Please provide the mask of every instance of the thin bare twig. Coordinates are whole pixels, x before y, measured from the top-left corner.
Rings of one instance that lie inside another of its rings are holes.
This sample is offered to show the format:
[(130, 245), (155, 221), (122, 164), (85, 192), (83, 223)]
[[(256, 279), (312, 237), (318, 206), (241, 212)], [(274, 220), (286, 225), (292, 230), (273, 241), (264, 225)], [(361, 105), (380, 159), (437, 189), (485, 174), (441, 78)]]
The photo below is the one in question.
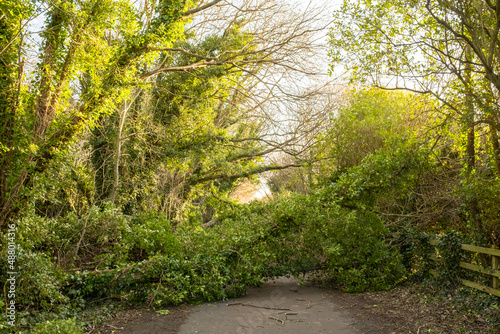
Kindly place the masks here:
[(287, 308), (281, 308), (271, 307), (261, 306), (245, 303), (237, 302), (239, 303), (230, 303), (225, 305), (228, 306), (238, 306), (236, 305), (252, 307), (257, 308), (267, 309), (272, 310), (277, 310), (288, 311), (291, 309)]

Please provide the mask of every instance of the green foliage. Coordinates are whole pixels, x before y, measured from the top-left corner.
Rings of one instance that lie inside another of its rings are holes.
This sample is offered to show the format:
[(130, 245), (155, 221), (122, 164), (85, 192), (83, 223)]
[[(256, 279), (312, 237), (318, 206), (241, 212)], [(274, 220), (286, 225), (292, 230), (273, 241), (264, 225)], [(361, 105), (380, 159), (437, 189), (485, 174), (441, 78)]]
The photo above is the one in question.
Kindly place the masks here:
[(314, 193), (308, 196), (294, 194), (281, 196), (267, 204), (255, 214), (249, 213), (256, 219), (260, 219), (264, 213), (271, 225), (268, 249), (276, 253), (276, 268), (280, 267), (286, 272), (306, 272), (319, 266), (327, 269), (329, 278), (349, 291), (356, 291), (388, 289), (404, 277), (405, 271), (401, 264), (398, 251), (389, 247), (385, 242), (388, 232), (380, 218), (370, 210), (373, 206), (373, 195), (389, 186), (390, 182), (380, 183), (382, 170), (388, 174), (398, 167), (396, 160), (388, 169), (388, 160), (373, 160), (355, 169), (339, 178), (337, 183), (321, 188)]
[[(191, 301), (203, 300), (210, 301), (240, 295), (245, 292), (245, 286), (259, 284), (264, 278), (288, 274), (298, 274), (325, 267), (329, 279), (349, 291), (359, 291), (387, 289), (405, 278), (405, 272), (398, 250), (390, 247), (386, 242), (388, 232), (383, 222), (373, 211), (373, 195), (394, 183), (394, 172), (401, 169), (400, 164), (409, 164), (409, 159), (392, 160), (381, 157), (374, 157), (339, 178), (335, 184), (319, 189), (309, 196), (293, 194), (281, 196), (267, 203), (254, 203), (247, 206), (228, 207), (218, 216), (219, 222), (214, 227), (207, 229), (200, 227), (196, 219), (177, 226), (176, 243), (168, 230), (168, 221), (147, 217), (135, 220), (129, 242), (136, 236), (135, 247), (140, 248), (150, 256), (157, 252), (161, 254), (144, 261), (117, 269), (93, 273), (72, 274), (68, 282), (68, 289), (79, 292), (84, 298), (102, 298), (106, 296), (120, 296), (132, 302), (146, 302), (157, 307)], [(145, 242), (140, 240), (149, 233), (151, 228), (157, 228), (170, 245), (149, 236)], [(380, 181), (388, 177), (392, 182)], [(361, 193), (373, 193), (366, 196)]]
[[(17, 269), (15, 299), (18, 312), (25, 308), (40, 309), (46, 311), (53, 311), (57, 309), (58, 305), (69, 302), (69, 298), (62, 293), (62, 283), (64, 276), (63, 272), (43, 253), (35, 252), (16, 247), (16, 260), (15, 264)], [(6, 253), (2, 253), (2, 264), (0, 273), (2, 281), (4, 282), (11, 276), (8, 275)]]
[[(461, 245), (465, 243), (470, 244), (472, 240), (471, 236), (466, 236), (452, 230), (433, 237), (438, 240), (435, 246), (430, 244), (430, 235), (415, 228), (400, 229), (397, 241), (400, 247), (405, 260), (405, 264), (409, 265), (414, 273), (418, 278), (426, 278), (435, 285), (448, 291), (455, 289), (461, 286), (461, 279), (481, 280), (479, 276), (470, 271), (465, 270), (460, 267), (460, 262), (476, 263), (477, 264), (481, 263), (483, 259), (477, 254), (466, 252), (461, 249)], [(434, 275), (430, 277), (429, 272), (430, 269), (434, 270)], [(433, 259), (429, 258), (432, 256), (436, 257)]]
[[(436, 118), (442, 121), (440, 134), (449, 142), (448, 154), (436, 155), (440, 163), (450, 163), (448, 167), (459, 164), (465, 166), (461, 176), (442, 165), (436, 176), (448, 178), (455, 188), (441, 195), (447, 197), (448, 206), (455, 207), (438, 218), (443, 221), (460, 207), (462, 217), (447, 225), (457, 230), (472, 232), (482, 243), (499, 244), (498, 225), (494, 222), (498, 206), (492, 202), (497, 192), (497, 179), (500, 174), (498, 131), (498, 110), (497, 99), (500, 83), (496, 75), (482, 75), (478, 73), (495, 72), (499, 70), (494, 65), (496, 56), (489, 53), (498, 47), (498, 39), (487, 36), (483, 39), (474, 38), (479, 32), (492, 28), (495, 10), (482, 1), (472, 4), (467, 1), (458, 0), (453, 3), (445, 1), (428, 1), (424, 6), (415, 1), (355, 1), (345, 0), (340, 8), (334, 12), (335, 22), (330, 35), (331, 72), (344, 66), (354, 84), (366, 83), (390, 89), (407, 89), (434, 97), (433, 107), (446, 118)], [(454, 190), (460, 194), (460, 204), (453, 203)], [(429, 225), (444, 223), (430, 220)], [(457, 70), (449, 72), (450, 66)], [(462, 181), (462, 186), (455, 185)]]
[(325, 221), (325, 217), (331, 218), (326, 220), (332, 223), (323, 225), (324, 237), (329, 243), (322, 252), (328, 255), (328, 264), (333, 279), (344, 286), (349, 291), (355, 291), (387, 289), (404, 278), (406, 272), (402, 265), (399, 250), (391, 247), (386, 242), (389, 232), (385, 226), (384, 222), (376, 213), (376, 198), (392, 187), (397, 187), (407, 182), (410, 172), (420, 159), (419, 151), (402, 153), (395, 155), (381, 153), (367, 158), (359, 165), (329, 180), (319, 192), (317, 201), (324, 207), (333, 202), (335, 210), (330, 209), (314, 220), (319, 221)]
[(500, 244), (500, 222), (498, 218), (500, 215), (500, 207), (498, 204), (498, 199), (500, 195), (500, 178), (487, 175), (479, 171), (471, 177), (467, 177), (461, 182), (460, 186), (457, 190), (457, 194), (462, 200), (461, 212), (465, 218), (466, 223), (463, 232), (468, 233), (481, 245), (495, 244), (496, 245)]
[(73, 290), (80, 289), (84, 297), (100, 298), (106, 296), (119, 296), (132, 303), (145, 303), (157, 307), (187, 302), (212, 301), (238, 296), (244, 293), (247, 281), (241, 282), (241, 276), (251, 278), (252, 272), (242, 274), (233, 269), (237, 266), (238, 255), (228, 251), (214, 256), (201, 254), (190, 258), (183, 258), (168, 256), (157, 256), (148, 261), (144, 261), (119, 270), (100, 273), (89, 274), (85, 273), (73, 275), (69, 278), (69, 285)]
[(456, 231), (450, 231), (439, 238), (436, 248), (442, 260), (439, 264), (439, 278), (442, 284), (449, 285), (455, 285), (459, 284), (462, 270), (458, 264), (466, 259), (465, 253), (461, 249), (461, 245), (463, 242), (463, 238)]
[[(2, 226), (30, 201), (24, 191), (50, 167), (52, 162), (62, 155), (85, 130), (94, 127), (101, 116), (108, 113), (130, 93), (129, 87), (142, 81), (139, 72), (139, 62), (146, 68), (158, 57), (158, 52), (152, 51), (152, 47), (171, 47), (175, 40), (182, 39), (185, 22), (181, 14), (193, 2), (175, 1), (160, 2), (150, 14), (152, 19), (148, 28), (144, 27), (142, 19), (134, 5), (126, 1), (114, 1), (106, 0), (97, 2), (85, 1), (77, 5), (71, 1), (60, 1), (42, 7), (38, 2), (17, 1), (3, 1), (0, 7), (3, 19), (0, 40), (8, 47), (2, 50), (3, 67), (1, 72), (2, 92), (9, 92), (7, 99), (2, 98), (0, 102), (1, 126), (3, 130), (0, 134), (1, 151), (0, 166), (6, 172), (1, 174), (0, 203), (3, 211), (0, 220)], [(47, 19), (39, 35), (40, 51), (33, 56), (40, 62), (26, 72), (22, 63), (23, 52), (36, 52), (23, 37), (32, 34), (28, 22), (37, 16)]]
[(280, 170), (271, 172), (269, 176), (266, 177), (266, 183), (272, 193), (276, 193), (295, 192), (305, 194), (309, 193), (313, 184), (315, 183), (317, 175), (312, 172), (313, 166), (311, 165), (307, 165), (302, 167), (297, 168)]
[(94, 202), (95, 182), (89, 162), (85, 159), (89, 153), (80, 147), (72, 147), (62, 156), (53, 163), (47, 172), (37, 178), (33, 186), (28, 193), (31, 200), (31, 206), (24, 211), (29, 211), (33, 206), (36, 207), (36, 211), (39, 216), (50, 218), (58, 218), (66, 215), (71, 212), (81, 216), (86, 214)]
[(414, 94), (399, 92), (391, 92), (373, 88), (362, 88), (357, 90), (353, 89), (349, 92), (347, 103), (338, 110), (332, 117), (331, 124), (324, 139), (324, 153), (329, 159), (325, 167), (341, 170), (359, 165), (364, 158), (382, 149), (390, 149), (395, 146), (399, 146), (402, 141), (409, 141), (413, 135), (412, 130), (417, 129), (416, 114), (423, 105), (423, 100)]
[(179, 253), (180, 247), (179, 242), (173, 232), (169, 221), (163, 215), (159, 216), (155, 214), (151, 213), (143, 216), (134, 216), (130, 225), (130, 231), (127, 232), (124, 238), (124, 243), (128, 244), (128, 259), (135, 261), (140, 261), (156, 255), (164, 254), (166, 255)]
[[(231, 141), (249, 137), (256, 137), (260, 127), (258, 122), (239, 122), (244, 117), (244, 110), (240, 108), (247, 98), (232, 88), (242, 79), (242, 75), (230, 66), (213, 67), (198, 68), (195, 73), (190, 71), (170, 72), (158, 75), (152, 89), (137, 88), (130, 93), (131, 97), (118, 105), (109, 117), (100, 119), (100, 127), (93, 129), (87, 145), (92, 151), (91, 160), (96, 182), (95, 193), (96, 200), (111, 200), (127, 214), (132, 215), (151, 210), (164, 212), (170, 219), (182, 219), (192, 208), (191, 203), (196, 202), (202, 212), (204, 199), (216, 193), (222, 196), (234, 186), (235, 178), (229, 179), (233, 174), (252, 173), (258, 166), (255, 159), (247, 158), (264, 147), (253, 140), (242, 140), (236, 150)], [(239, 49), (249, 44), (251, 36), (236, 25), (221, 34), (203, 36), (200, 41), (185, 36), (175, 42), (175, 48), (186, 52), (162, 53), (157, 61), (164, 67), (177, 67), (188, 66), (197, 60), (194, 54), (213, 56), (219, 55), (223, 58), (226, 51)], [(216, 185), (209, 188), (204, 186), (215, 181)]]
[(129, 221), (127, 217), (121, 214), (111, 203), (107, 202), (100, 208), (94, 206), (83, 216), (78, 216), (71, 212), (59, 219), (41, 218), (33, 214), (25, 215), (19, 222), (20, 229), (19, 237), (25, 240), (26, 246), (39, 251), (44, 251), (57, 259), (58, 263), (69, 266), (74, 265), (79, 266), (83, 263), (90, 263), (94, 266), (101, 267), (107, 267), (124, 260), (129, 245), (123, 242), (124, 235), (130, 231)]
[(36, 325), (34, 330), (30, 333), (35, 334), (83, 334), (84, 332), (81, 327), (76, 324), (75, 320), (71, 319), (64, 320), (56, 319), (58, 320), (49, 321), (42, 323)]
[(402, 262), (405, 266), (408, 272), (411, 272), (413, 267), (418, 267), (419, 269), (416, 273), (418, 278), (424, 278), (429, 277), (429, 269), (434, 268), (434, 263), (430, 258), (431, 255), (435, 253), (435, 247), (430, 244), (430, 236), (426, 233), (414, 227), (404, 228), (406, 227), (400, 227), (397, 232), (398, 235), (395, 241), (399, 247), (400, 253), (402, 256)]
[(379, 217), (373, 213), (367, 212), (352, 212), (342, 217), (343, 224), (338, 224), (329, 232), (331, 244), (336, 246), (335, 251), (328, 252), (328, 268), (334, 281), (340, 283), (348, 292), (359, 292), (367, 290), (387, 290), (403, 279), (406, 272), (403, 267), (397, 250), (390, 248), (384, 241), (387, 231)]
[[(458, 289), (453, 297), (457, 304), (457, 307), (464, 309), (467, 313), (484, 318), (489, 323), (490, 323), (493, 329), (493, 334), (499, 328), (500, 322), (500, 302), (497, 296), (486, 294), (480, 291), (462, 286)], [(440, 290), (448, 294), (449, 294), (449, 290)]]

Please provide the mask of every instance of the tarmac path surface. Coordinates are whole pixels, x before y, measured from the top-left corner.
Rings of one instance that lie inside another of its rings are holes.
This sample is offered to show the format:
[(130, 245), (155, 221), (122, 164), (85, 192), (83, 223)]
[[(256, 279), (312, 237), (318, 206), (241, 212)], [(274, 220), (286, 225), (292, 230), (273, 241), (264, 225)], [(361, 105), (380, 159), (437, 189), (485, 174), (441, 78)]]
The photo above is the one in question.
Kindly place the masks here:
[(386, 292), (368, 292), (357, 294), (349, 294), (336, 289), (317, 288), (308, 283), (301, 285), (294, 279), (281, 278), (275, 281), (269, 281), (257, 288), (249, 288), (247, 296), (219, 302), (196, 305), (185, 304), (164, 309), (136, 308), (127, 309), (117, 313), (112, 319), (106, 323), (90, 328), (87, 334), (260, 334), (288, 333), (292, 334), (313, 333), (346, 334), (381, 334), (430, 333), (452, 334), (461, 333), (498, 333), (498, 327), (487, 318), (482, 318), (457, 309), (457, 305), (450, 301), (442, 300), (431, 302), (429, 297), (421, 295), (422, 290), (413, 283), (400, 286)]
[(249, 288), (247, 296), (229, 300), (193, 306), (178, 333), (183, 334), (266, 334), (280, 333), (301, 334), (323, 333), (327, 334), (351, 334), (378, 333), (375, 327), (356, 318), (335, 301), (335, 294), (328, 290), (306, 285), (299, 285), (295, 279), (280, 278), (274, 281), (270, 281), (257, 288)]

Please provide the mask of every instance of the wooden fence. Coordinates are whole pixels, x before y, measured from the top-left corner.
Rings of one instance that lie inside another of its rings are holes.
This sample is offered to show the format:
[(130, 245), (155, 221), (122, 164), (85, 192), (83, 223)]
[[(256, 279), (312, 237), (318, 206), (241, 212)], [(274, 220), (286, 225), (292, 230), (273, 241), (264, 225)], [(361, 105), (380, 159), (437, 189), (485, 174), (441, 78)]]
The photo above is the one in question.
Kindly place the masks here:
[[(461, 261), (459, 264), (461, 268), (475, 272), (492, 276), (492, 283), (491, 287), (471, 281), (463, 279), (461, 279), (461, 283), (466, 286), (472, 288), (495, 295), (496, 296), (500, 297), (499, 281), (500, 275), (499, 264), (500, 254), (500, 250), (495, 248), (490, 248), (474, 246), (475, 245), (462, 244), (461, 247), (462, 250), (486, 255), (491, 257), (491, 268), (486, 268), (479, 265)], [(440, 262), (441, 260), (437, 255), (433, 255), (430, 257), (433, 261)], [(431, 239), (430, 244), (436, 246), (439, 241), (435, 239)], [(433, 275), (437, 276), (439, 275), (437, 271), (432, 269), (428, 271)]]

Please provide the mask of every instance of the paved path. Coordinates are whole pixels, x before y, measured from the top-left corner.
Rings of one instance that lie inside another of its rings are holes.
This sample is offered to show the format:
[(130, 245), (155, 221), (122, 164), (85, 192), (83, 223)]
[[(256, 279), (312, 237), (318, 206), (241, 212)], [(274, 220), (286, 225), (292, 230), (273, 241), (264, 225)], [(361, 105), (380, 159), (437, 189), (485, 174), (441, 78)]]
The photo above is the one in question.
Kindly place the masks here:
[(356, 320), (339, 305), (335, 301), (335, 295), (331, 291), (309, 286), (299, 286), (294, 279), (281, 278), (276, 281), (270, 281), (258, 288), (249, 288), (247, 296), (237, 299), (193, 306), (191, 312), (180, 329), (179, 334), (268, 334), (279, 333), (302, 334), (322, 333), (329, 334), (361, 334), (365, 333), (376, 334), (376, 330), (368, 324)]

